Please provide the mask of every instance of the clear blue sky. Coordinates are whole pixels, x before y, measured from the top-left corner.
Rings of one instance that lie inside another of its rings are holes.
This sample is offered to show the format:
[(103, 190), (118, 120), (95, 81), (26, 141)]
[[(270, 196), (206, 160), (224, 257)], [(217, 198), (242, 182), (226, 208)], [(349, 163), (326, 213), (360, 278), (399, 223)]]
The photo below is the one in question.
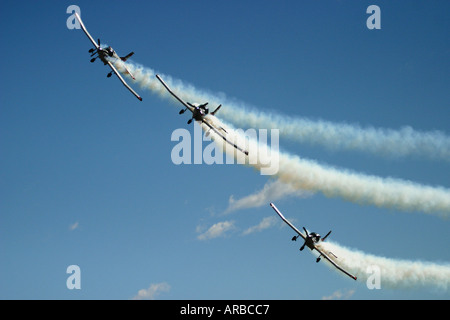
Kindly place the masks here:
[[(425, 132), (437, 130), (450, 135), (450, 2), (399, 1), (367, 1), (133, 1), (129, 3), (105, 1), (2, 1), (0, 13), (2, 71), (0, 101), (0, 299), (132, 299), (142, 289), (155, 288), (155, 299), (320, 299), (340, 294), (351, 299), (449, 299), (449, 292), (431, 288), (369, 290), (363, 282), (355, 282), (316, 263), (309, 253), (297, 251), (300, 243), (291, 243), (292, 231), (280, 224), (243, 236), (245, 230), (260, 223), (263, 218), (276, 215), (268, 205), (223, 215), (232, 195), (236, 200), (262, 189), (268, 179), (252, 169), (237, 165), (173, 165), (170, 155), (175, 143), (169, 138), (176, 128), (186, 128), (187, 115), (178, 116), (178, 108), (148, 91), (134, 86), (144, 99), (140, 103), (114, 78), (105, 78), (108, 71), (100, 62), (89, 63), (90, 42), (81, 30), (66, 29), (67, 7), (76, 3), (91, 35), (114, 47), (122, 56), (134, 50), (133, 61), (213, 93), (220, 93), (261, 110), (287, 115), (396, 130), (406, 126)], [(449, 221), (434, 215), (361, 205), (317, 194), (307, 198), (293, 197), (277, 201), (277, 207), (299, 225), (324, 234), (332, 228), (331, 238), (341, 244), (383, 257), (449, 263)], [(281, 138), (280, 145), (291, 153), (329, 165), (383, 177), (392, 177), (450, 189), (450, 161), (417, 156), (396, 158), (343, 150), (330, 150), (319, 145), (297, 143)], [(200, 240), (199, 235), (216, 223), (232, 220), (233, 228), (216, 239)], [(373, 3), (381, 7), (381, 30), (368, 30), (366, 8)], [(67, 266), (78, 265), (81, 269), (81, 290), (67, 290)]]

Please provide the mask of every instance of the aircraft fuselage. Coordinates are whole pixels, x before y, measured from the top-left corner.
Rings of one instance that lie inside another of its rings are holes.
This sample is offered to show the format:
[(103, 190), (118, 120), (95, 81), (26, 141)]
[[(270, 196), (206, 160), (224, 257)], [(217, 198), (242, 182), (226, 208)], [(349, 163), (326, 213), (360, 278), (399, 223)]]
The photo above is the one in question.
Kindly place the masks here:
[(208, 110), (206, 107), (202, 106), (194, 106), (193, 113), (193, 119), (194, 119), (201, 122), (204, 117), (208, 114)]
[(108, 64), (107, 58), (110, 57), (110, 58), (114, 57), (115, 58), (119, 58), (112, 47), (108, 46), (110, 47), (102, 48), (98, 49), (98, 56), (100, 59), (105, 65)]
[(314, 232), (307, 234), (303, 247), (302, 245), (301, 251), (306, 245), (310, 250), (314, 250), (315, 248), (315, 244), (319, 242), (321, 239), (320, 235)]

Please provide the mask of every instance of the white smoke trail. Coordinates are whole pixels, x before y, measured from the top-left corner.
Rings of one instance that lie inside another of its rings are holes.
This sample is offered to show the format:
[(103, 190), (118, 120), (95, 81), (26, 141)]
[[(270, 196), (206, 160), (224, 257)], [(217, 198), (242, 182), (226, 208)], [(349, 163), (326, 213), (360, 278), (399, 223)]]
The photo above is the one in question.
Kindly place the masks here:
[(392, 178), (382, 178), (374, 176), (366, 175), (341, 169), (337, 169), (321, 165), (314, 161), (302, 159), (296, 156), (292, 156), (285, 154), (280, 156), (280, 171), (278, 175), (280, 180), (289, 183), (297, 188), (313, 191), (320, 191), (330, 197), (341, 197), (349, 201), (362, 204), (371, 204), (381, 207), (394, 208), (407, 211), (420, 211), (428, 213), (440, 213), (444, 216), (448, 216), (450, 212), (450, 190), (439, 187), (434, 187), (426, 186), (411, 182)]
[[(448, 217), (450, 210), (450, 191), (446, 188), (425, 186), (412, 182), (389, 178), (385, 179), (321, 165), (314, 161), (302, 159), (284, 152), (276, 155), (279, 160), (279, 170), (277, 174), (279, 181), (287, 184), (298, 190), (320, 191), (329, 196), (338, 196), (354, 202), (394, 208), (411, 211), (421, 211), (429, 213), (438, 213)], [(404, 288), (430, 286), (443, 288), (447, 291), (450, 281), (450, 265), (385, 258), (346, 248), (331, 242), (324, 242), (320, 244), (324, 252), (332, 252), (337, 256), (336, 262), (344, 268), (357, 276), (359, 281), (369, 281), (374, 267), (379, 268), (381, 287)], [(144, 87), (166, 98), (170, 97), (162, 86), (155, 78), (155, 74), (152, 70), (141, 67), (132, 69), (137, 81)], [(185, 99), (195, 102), (209, 101), (215, 104), (220, 104), (204, 92), (199, 92), (191, 86), (186, 86), (180, 81), (175, 83), (170, 77), (164, 76), (165, 81)], [(259, 170), (269, 161), (263, 157), (274, 156), (269, 152), (255, 152), (269, 147), (252, 140), (248, 140), (250, 156), (246, 163)], [(236, 157), (236, 150), (227, 148), (228, 144), (212, 133), (213, 139), (222, 146), (225, 151)], [(210, 121), (215, 121), (218, 126), (225, 126), (216, 118), (211, 116)], [(242, 143), (242, 137), (236, 136), (236, 143)], [(241, 119), (248, 118), (252, 114), (242, 114)], [(238, 110), (230, 110), (231, 114)], [(228, 131), (233, 135), (233, 130)], [(256, 127), (258, 122), (253, 123)], [(272, 124), (269, 128), (277, 125)]]
[[(346, 270), (358, 277), (358, 280), (373, 284), (377, 272), (379, 272), (380, 282), (381, 287), (396, 288), (431, 287), (438, 287), (447, 290), (450, 284), (450, 265), (427, 262), (393, 259), (367, 254), (361, 251), (347, 248), (332, 242), (327, 241), (319, 243), (320, 249), (327, 253), (331, 251), (337, 258), (330, 254), (329, 257)], [(326, 264), (334, 269), (332, 265), (328, 263)]]
[(399, 130), (386, 129), (369, 127), (365, 128), (355, 125), (334, 123), (322, 120), (315, 121), (305, 118), (299, 118), (287, 117), (275, 114), (260, 112), (242, 107), (236, 108), (231, 104), (220, 116), (238, 126), (243, 126), (266, 128), (278, 128), (281, 134), (292, 140), (304, 143), (321, 145), (333, 150), (341, 149), (368, 152), (375, 155), (382, 155), (394, 157), (417, 156), (450, 161), (450, 137), (441, 131), (424, 132), (417, 131), (410, 127), (404, 127)]
[[(252, 140), (248, 140), (249, 146), (249, 155), (247, 163), (256, 169), (261, 170), (267, 164), (272, 162), (272, 158), (277, 158), (279, 162), (279, 169), (277, 176), (280, 181), (290, 185), (298, 190), (305, 190), (313, 192), (320, 192), (330, 197), (341, 197), (349, 201), (362, 204), (367, 204), (409, 211), (418, 211), (446, 216), (450, 215), (450, 190), (442, 187), (433, 187), (394, 178), (382, 178), (358, 173), (347, 170), (321, 165), (315, 161), (303, 159), (285, 152), (275, 152), (267, 146)], [(172, 97), (159, 82), (156, 78), (153, 70), (126, 63), (127, 67), (134, 75), (141, 87), (148, 89), (162, 97)], [(200, 92), (193, 87), (185, 85), (180, 81), (174, 81), (170, 76), (164, 76), (165, 82), (184, 99), (193, 102), (203, 102), (207, 101), (219, 104), (215, 99), (205, 92)], [(233, 136), (233, 130), (229, 130), (228, 138), (241, 146), (245, 139), (238, 135)], [(230, 127), (225, 125), (216, 117), (210, 117), (210, 121), (215, 122), (216, 126)], [(223, 146), (224, 150), (228, 150), (221, 139), (211, 134), (214, 140)], [(123, 67), (117, 62), (118, 69), (123, 71)], [(245, 114), (240, 118), (246, 118), (252, 115)], [(234, 157), (236, 150), (231, 150)]]
[[(286, 152), (268, 151), (269, 147), (259, 141), (247, 139), (249, 154), (247, 164), (258, 170), (262, 169), (274, 159), (278, 162), (278, 171), (276, 175), (279, 181), (289, 185), (297, 190), (306, 190), (312, 192), (320, 192), (329, 197), (340, 197), (355, 203), (372, 205), (408, 211), (416, 211), (437, 214), (447, 218), (450, 213), (450, 190), (442, 187), (433, 187), (399, 179), (385, 178), (358, 173), (343, 169), (338, 169), (323, 165), (311, 160), (304, 159)], [(242, 145), (243, 141), (242, 137), (237, 137), (233, 140), (234, 130), (229, 130), (228, 138)], [(225, 125), (215, 117), (211, 117), (211, 121), (220, 127)], [(226, 147), (226, 151), (231, 151), (231, 155), (235, 154), (234, 150)], [(216, 138), (216, 143), (221, 144), (225, 148), (221, 140)]]
[(239, 199), (235, 200), (233, 196), (230, 196), (228, 208), (225, 211), (225, 213), (230, 213), (237, 210), (245, 209), (250, 208), (261, 207), (266, 205), (270, 202), (274, 202), (277, 200), (290, 196), (302, 197), (303, 198), (310, 197), (312, 193), (303, 190), (295, 189), (292, 185), (283, 183), (278, 180), (270, 180), (264, 185), (263, 189), (256, 192), (252, 194)]
[[(270, 129), (275, 128), (280, 130), (280, 134), (285, 136), (292, 140), (303, 143), (316, 144), (332, 149), (352, 150), (371, 153), (375, 155), (382, 155), (394, 157), (417, 156), (450, 161), (450, 136), (440, 131), (420, 132), (408, 126), (397, 130), (369, 127), (365, 128), (355, 125), (318, 120), (314, 121), (310, 119), (288, 116), (258, 111), (247, 106), (243, 103), (228, 101), (224, 95), (217, 97), (216, 95), (199, 90), (178, 80), (174, 81), (169, 76), (163, 76), (184, 99), (190, 100), (207, 101), (218, 106), (221, 103), (227, 107), (220, 111), (221, 117), (238, 127), (245, 128), (263, 128)], [(127, 67), (132, 70), (141, 86), (149, 88), (154, 91), (158, 91), (159, 85), (151, 69), (129, 63), (125, 63)], [(160, 95), (168, 97), (165, 93), (159, 91)]]

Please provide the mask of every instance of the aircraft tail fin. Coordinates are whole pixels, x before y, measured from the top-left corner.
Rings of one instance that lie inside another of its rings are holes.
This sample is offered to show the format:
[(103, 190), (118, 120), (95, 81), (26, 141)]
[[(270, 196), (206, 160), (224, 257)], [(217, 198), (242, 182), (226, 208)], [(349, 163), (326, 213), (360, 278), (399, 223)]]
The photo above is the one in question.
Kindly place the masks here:
[(119, 58), (123, 61), (125, 61), (129, 58), (135, 53), (133, 52), (132, 52), (127, 55), (123, 57), (121, 57)]
[(217, 114), (217, 112), (221, 107), (223, 105), (220, 105), (210, 114), (215, 115), (216, 112)]
[(326, 238), (330, 235), (331, 231), (331, 230), (324, 236), (326, 237), (324, 237), (320, 240), (325, 241)]

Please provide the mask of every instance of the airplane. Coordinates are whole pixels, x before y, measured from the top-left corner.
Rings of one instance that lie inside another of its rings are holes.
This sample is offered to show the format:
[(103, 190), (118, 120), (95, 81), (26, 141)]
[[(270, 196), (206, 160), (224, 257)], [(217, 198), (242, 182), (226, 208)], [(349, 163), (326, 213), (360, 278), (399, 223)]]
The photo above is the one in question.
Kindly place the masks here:
[[(334, 261), (324, 252), (316, 245), (323, 241), (330, 235), (331, 231), (328, 232), (325, 237), (322, 237), (318, 234), (314, 232), (309, 233), (304, 227), (305, 235), (300, 232), (296, 227), (289, 222), (277, 208), (272, 202), (270, 205), (274, 210), (281, 218), (284, 222), (288, 224), (298, 235), (294, 236), (291, 240), (296, 241), (299, 236), (303, 238), (304, 243), (300, 249), (301, 252), (306, 246), (312, 251), (315, 250), (319, 252), (319, 256), (316, 260), (316, 263), (320, 261), (322, 256), (332, 264), (332, 265), (345, 274), (355, 280), (357, 280), (357, 277), (351, 274), (344, 269), (340, 266)], [(337, 258), (332, 252), (328, 252), (335, 258)]]
[[(172, 96), (176, 98), (185, 108), (185, 109), (180, 110), (179, 115), (183, 114), (187, 110), (192, 111), (192, 118), (188, 120), (187, 124), (190, 124), (194, 120), (201, 122), (205, 124), (225, 141), (246, 155), (248, 155), (248, 151), (241, 148), (235, 144), (229, 141), (219, 130), (227, 133), (226, 129), (222, 127), (218, 128), (214, 126), (207, 120), (206, 116), (209, 114), (214, 116), (221, 107), (220, 104), (214, 111), (210, 112), (207, 106), (208, 102), (204, 103), (200, 105), (186, 102), (176, 95), (157, 73), (156, 75), (157, 78)], [(209, 133), (209, 129), (206, 134), (207, 136)]]
[[(116, 75), (126, 88), (133, 94), (142, 102), (142, 99), (127, 83), (120, 74), (111, 62), (110, 58), (119, 59), (125, 61), (132, 56), (135, 52), (132, 52), (125, 56), (121, 57), (115, 52), (113, 48), (109, 46), (104, 48), (100, 44), (100, 39), (96, 42), (89, 33), (86, 28), (79, 15), (75, 11), (75, 15), (83, 30), (89, 39), (95, 47), (89, 50), (89, 52), (93, 58), (89, 61), (94, 62), (98, 57), (105, 65), (109, 65), (112, 70), (107, 75), (108, 79), (114, 72)], [(135, 78), (129, 70), (124, 66), (126, 73), (130, 75), (133, 80), (135, 80)], [(97, 54), (97, 57), (93, 57)]]

